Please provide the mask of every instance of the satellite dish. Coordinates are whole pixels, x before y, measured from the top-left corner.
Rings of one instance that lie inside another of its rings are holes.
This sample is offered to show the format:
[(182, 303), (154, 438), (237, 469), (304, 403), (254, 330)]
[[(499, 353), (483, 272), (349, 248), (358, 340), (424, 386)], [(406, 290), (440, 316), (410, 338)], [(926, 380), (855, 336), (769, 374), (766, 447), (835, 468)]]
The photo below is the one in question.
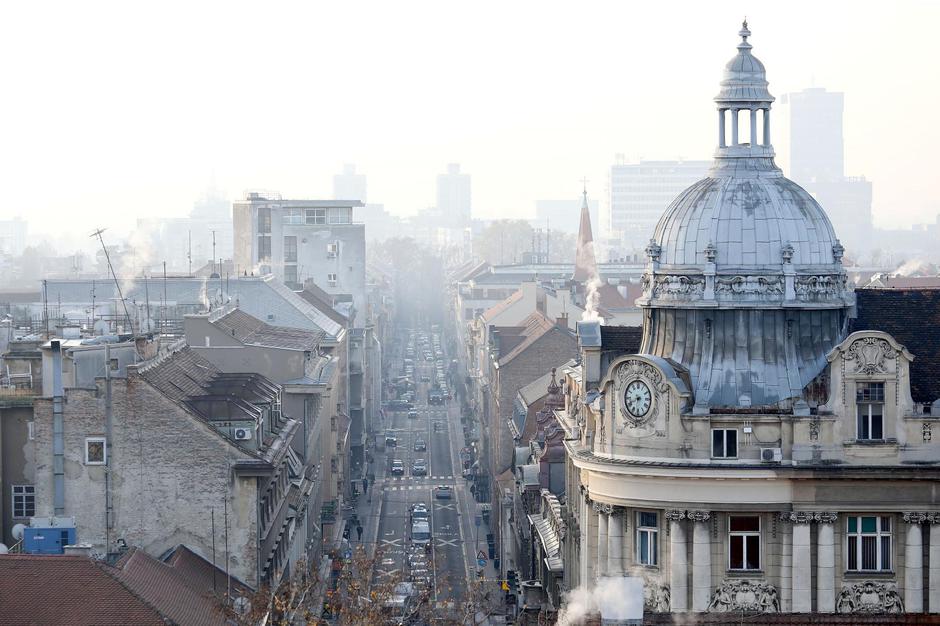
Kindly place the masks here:
[(24, 536), (24, 532), (27, 526), (21, 523), (16, 523), (12, 528), (11, 533), (14, 539), (18, 541), (22, 540)]
[(7, 546), (5, 544), (1, 543), (0, 544), (0, 555), (3, 555), (8, 554), (9, 550)]

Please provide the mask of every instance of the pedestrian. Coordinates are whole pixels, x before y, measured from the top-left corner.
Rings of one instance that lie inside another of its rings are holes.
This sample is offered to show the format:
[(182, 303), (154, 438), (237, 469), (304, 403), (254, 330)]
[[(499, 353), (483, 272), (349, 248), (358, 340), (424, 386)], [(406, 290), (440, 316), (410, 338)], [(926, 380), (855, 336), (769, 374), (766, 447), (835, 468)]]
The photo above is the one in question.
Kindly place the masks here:
[(361, 542), (362, 538), (363, 530), (364, 530), (360, 523), (356, 528), (357, 536), (359, 541)]
[(368, 488), (369, 484), (368, 478), (363, 478), (362, 481), (362, 486), (363, 492), (364, 494), (368, 492)]

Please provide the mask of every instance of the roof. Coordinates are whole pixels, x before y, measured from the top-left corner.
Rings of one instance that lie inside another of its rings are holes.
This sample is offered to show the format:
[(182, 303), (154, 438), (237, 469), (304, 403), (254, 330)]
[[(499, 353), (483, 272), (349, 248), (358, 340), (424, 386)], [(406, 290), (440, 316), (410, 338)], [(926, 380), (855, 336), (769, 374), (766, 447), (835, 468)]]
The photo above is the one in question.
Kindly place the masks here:
[(615, 351), (627, 354), (634, 354), (639, 352), (642, 335), (642, 326), (601, 326), (601, 343), (603, 351)]
[(524, 291), (520, 289), (513, 293), (507, 298), (486, 310), (481, 316), (481, 319), (486, 323), (491, 323), (514, 304), (520, 301), (524, 296)]
[[(109, 569), (112, 576), (148, 603), (158, 608), (175, 623), (197, 626), (223, 626), (227, 623), (222, 607), (228, 580), (224, 571), (203, 560), (187, 549), (183, 548), (175, 551), (170, 561), (163, 562), (138, 549), (133, 549)], [(234, 582), (232, 595), (248, 595), (251, 591), (238, 581)], [(215, 569), (217, 587), (213, 590), (212, 573)]]
[(102, 565), (84, 556), (58, 555), (34, 555), (0, 555), (0, 626), (50, 626), (57, 625), (82, 626), (124, 626), (128, 624), (161, 626), (169, 622), (150, 604), (118, 580), (108, 574)]
[(547, 373), (519, 389), (518, 393), (523, 402), (527, 406), (544, 397), (547, 393), (548, 386), (552, 379), (553, 371), (548, 371)]
[(209, 322), (246, 345), (309, 351), (315, 350), (326, 334), (321, 330), (308, 330), (271, 325), (263, 322), (236, 307), (229, 309), (222, 309), (219, 314), (209, 316)]
[(915, 357), (910, 366), (911, 395), (915, 402), (931, 403), (940, 398), (940, 289), (895, 289), (865, 288), (856, 290), (857, 306), (857, 318), (851, 321), (850, 332), (865, 330), (879, 330), (887, 333), (910, 350)]
[(190, 397), (204, 394), (206, 388), (215, 376), (222, 372), (207, 359), (185, 345), (179, 349), (172, 350), (138, 366), (138, 372), (146, 381), (172, 400), (179, 403)]
[(587, 198), (587, 192), (585, 188), (583, 195), (583, 200), (581, 209), (579, 229), (577, 238), (575, 268), (571, 278), (575, 281), (584, 282), (597, 277), (597, 271), (590, 217), (590, 211)]
[[(522, 330), (520, 334), (524, 339), (513, 348), (513, 349), (499, 359), (499, 365), (502, 366), (508, 363), (522, 353), (530, 346), (543, 336), (550, 332), (557, 327), (555, 323), (539, 312), (535, 312), (526, 318), (521, 324)], [(568, 329), (559, 329), (559, 331), (568, 334)], [(558, 355), (561, 357), (568, 355)]]
[(338, 324), (345, 326), (348, 322), (348, 318), (334, 307), (334, 303), (333, 296), (311, 281), (306, 281), (304, 285), (304, 289), (297, 293), (301, 298), (316, 307), (333, 321)]
[(936, 289), (940, 288), (940, 276), (913, 276), (878, 274), (872, 277), (870, 284), (864, 285), (866, 289), (874, 288), (891, 289), (919, 289), (932, 288)]

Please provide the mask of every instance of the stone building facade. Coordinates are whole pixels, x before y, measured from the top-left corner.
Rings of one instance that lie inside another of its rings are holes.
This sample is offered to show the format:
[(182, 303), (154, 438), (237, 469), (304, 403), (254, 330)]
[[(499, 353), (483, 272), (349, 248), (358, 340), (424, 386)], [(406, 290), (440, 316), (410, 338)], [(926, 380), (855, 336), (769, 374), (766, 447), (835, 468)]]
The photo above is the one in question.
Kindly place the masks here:
[(719, 146), (709, 176), (679, 195), (660, 220), (647, 250), (642, 341), (638, 351), (623, 350), (611, 334), (590, 321), (578, 325), (582, 364), (565, 375), (565, 408), (555, 413), (566, 431), (567, 481), (562, 548), (565, 587), (592, 586), (602, 577), (633, 576), (644, 579), (646, 610), (664, 612), (844, 613), (853, 615), (940, 612), (940, 443), (931, 439), (938, 420), (934, 397), (912, 392), (926, 386), (911, 374), (915, 359), (935, 359), (935, 354), (878, 329), (876, 312), (858, 312), (841, 263), (843, 249), (822, 207), (775, 166), (770, 138), (770, 103), (764, 66), (752, 55), (746, 23), (736, 55), (726, 66), (719, 96)]

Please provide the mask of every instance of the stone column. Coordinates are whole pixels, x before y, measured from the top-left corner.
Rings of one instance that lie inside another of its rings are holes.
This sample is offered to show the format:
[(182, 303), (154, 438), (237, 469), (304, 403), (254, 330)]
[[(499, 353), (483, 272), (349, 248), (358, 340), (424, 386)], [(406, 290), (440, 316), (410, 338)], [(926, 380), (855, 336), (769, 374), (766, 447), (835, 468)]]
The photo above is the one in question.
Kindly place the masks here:
[(670, 589), (671, 611), (676, 612), (686, 611), (688, 607), (688, 574), (687, 541), (684, 522), (685, 512), (680, 510), (667, 510), (665, 514), (670, 524)]
[(707, 610), (711, 599), (711, 537), (709, 521), (711, 516), (710, 511), (690, 511), (686, 514), (693, 523), (692, 591), (692, 611), (703, 612)]
[(608, 556), (608, 513), (605, 505), (599, 503), (595, 503), (595, 509), (598, 520), (597, 547), (597, 567), (596, 576), (598, 579), (607, 574)]
[(737, 146), (739, 142), (739, 132), (738, 134), (739, 126), (739, 109), (731, 109), (732, 137), (731, 146)]
[(838, 518), (837, 513), (825, 512), (818, 512), (814, 514), (814, 519), (817, 523), (817, 595), (816, 612), (831, 613), (835, 611), (835, 591), (834, 587), (835, 575), (834, 524)]
[(790, 513), (790, 520), (793, 524), (792, 541), (792, 562), (791, 577), (792, 613), (809, 613), (812, 609), (810, 524), (813, 513), (799, 511)]
[(614, 507), (608, 519), (608, 565), (607, 570), (609, 576), (619, 576), (623, 575), (623, 532), (624, 510), (619, 507)]
[(779, 519), (782, 537), (780, 575), (780, 612), (785, 613), (791, 612), (792, 606), (792, 595), (791, 591), (792, 575), (792, 536), (790, 524), (790, 516), (789, 512), (779, 513)]
[(928, 581), (928, 611), (931, 613), (940, 613), (940, 512), (934, 512), (928, 515), (928, 520), (930, 524), (929, 537), (929, 552), (928, 556), (929, 560)]
[(718, 109), (719, 121), (719, 147), (726, 147), (726, 132), (725, 125), (726, 109)]
[(903, 519), (907, 524), (905, 558), (904, 591), (904, 607), (906, 612), (913, 613), (923, 613), (923, 539), (921, 526), (927, 519), (927, 514), (923, 512), (904, 512)]
[(770, 107), (763, 109), (763, 146), (771, 146), (770, 135)]
[(593, 580), (591, 580), (593, 557), (591, 553), (591, 531), (593, 510), (592, 501), (586, 495), (582, 501), (581, 509), (582, 513), (580, 520), (580, 578), (579, 583), (581, 586), (588, 587), (593, 584)]
[(753, 147), (757, 145), (757, 109), (750, 109), (750, 145)]

